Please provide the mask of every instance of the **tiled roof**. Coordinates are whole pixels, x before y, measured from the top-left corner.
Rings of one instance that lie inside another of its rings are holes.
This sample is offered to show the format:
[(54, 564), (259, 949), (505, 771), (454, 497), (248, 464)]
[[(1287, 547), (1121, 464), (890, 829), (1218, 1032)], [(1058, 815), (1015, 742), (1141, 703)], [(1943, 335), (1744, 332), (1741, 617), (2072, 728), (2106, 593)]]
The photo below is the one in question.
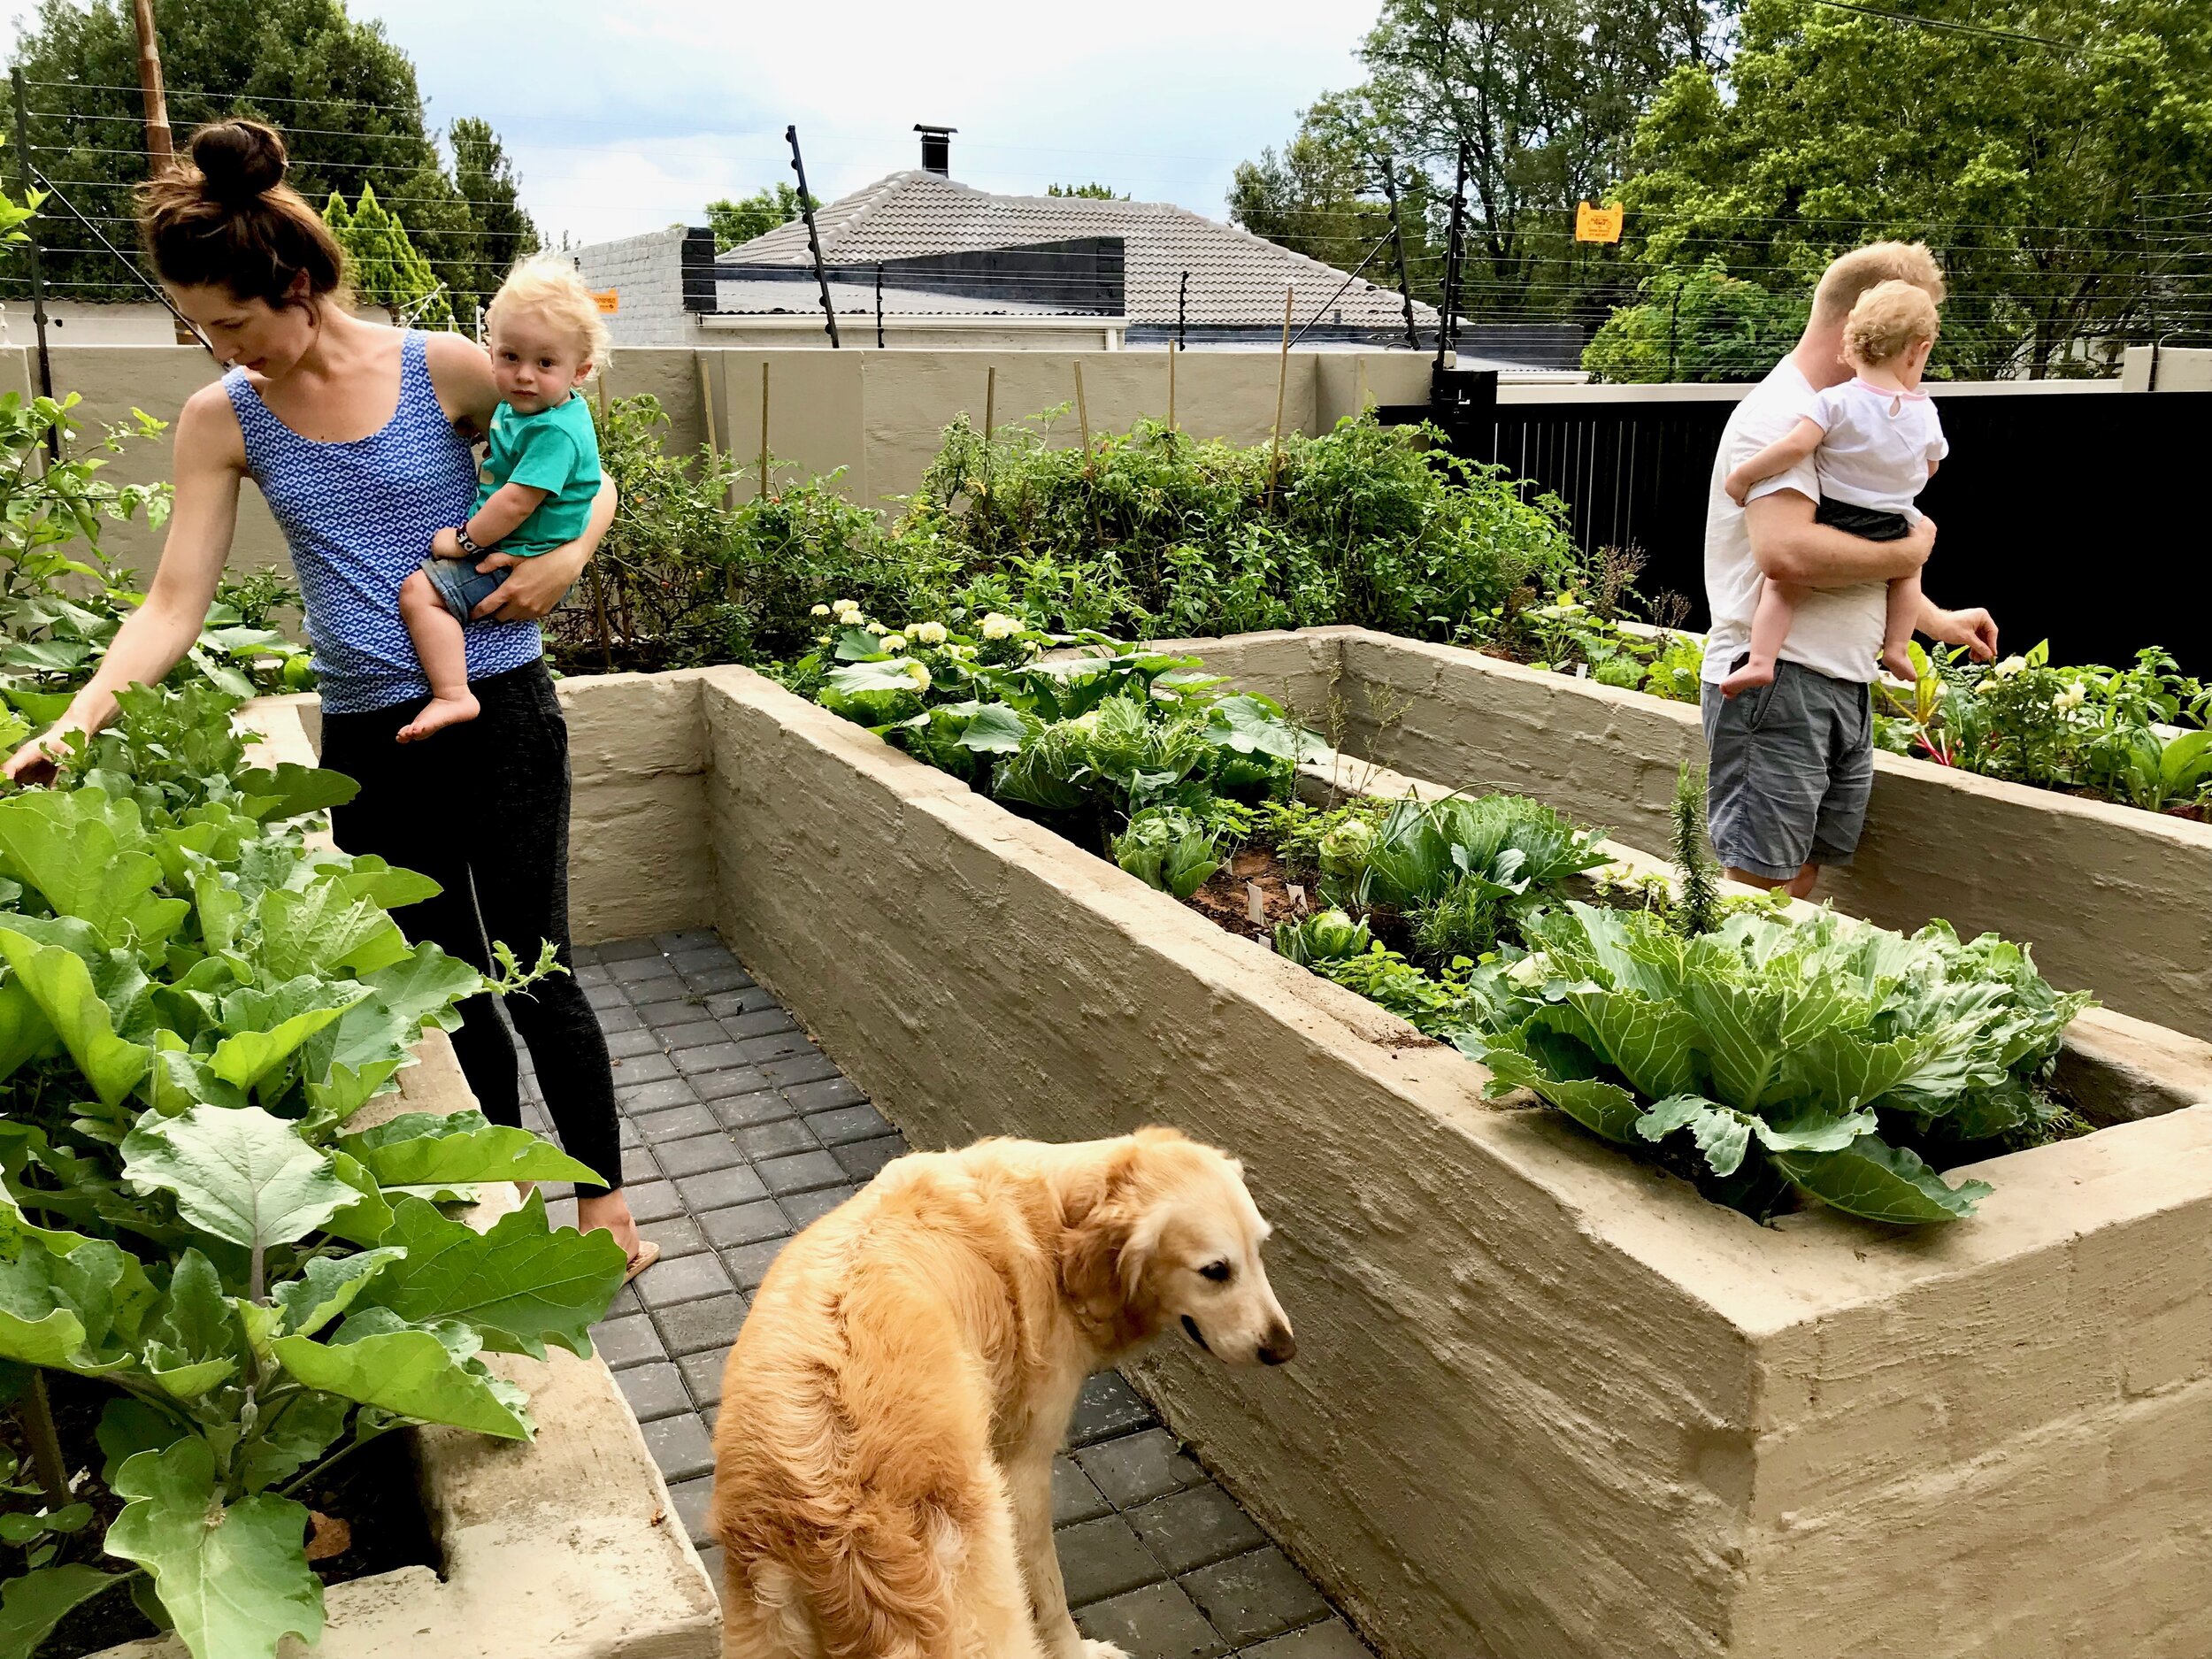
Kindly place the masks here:
[[(1194, 326), (1280, 326), (1286, 285), (1295, 285), (1294, 326), (1302, 326), (1344, 282), (1346, 273), (1172, 204), (1088, 198), (996, 195), (923, 171), (897, 172), (816, 211), (825, 261), (841, 264), (1014, 247), (1087, 237), (1119, 236), (1124, 243), (1126, 313), (1133, 325), (1173, 326), (1181, 274), (1190, 273), (1187, 319)], [(1402, 303), (1396, 292), (1361, 278), (1342, 294), (1322, 321), (1370, 329), (1402, 326)], [(810, 260), (804, 222), (795, 219), (719, 257), (728, 263), (807, 265)], [(1437, 312), (1416, 302), (1416, 320), (1432, 340)], [(1379, 274), (1386, 252), (1370, 269)]]
[[(1017, 301), (979, 298), (934, 290), (904, 288), (887, 283), (883, 290), (884, 312), (888, 317), (947, 316), (1096, 317), (1096, 313)], [(715, 312), (726, 315), (821, 315), (819, 290), (814, 281), (796, 282), (773, 279), (757, 280), (717, 276)], [(876, 307), (876, 291), (872, 283), (832, 279), (828, 287), (841, 325), (856, 318), (872, 319)]]

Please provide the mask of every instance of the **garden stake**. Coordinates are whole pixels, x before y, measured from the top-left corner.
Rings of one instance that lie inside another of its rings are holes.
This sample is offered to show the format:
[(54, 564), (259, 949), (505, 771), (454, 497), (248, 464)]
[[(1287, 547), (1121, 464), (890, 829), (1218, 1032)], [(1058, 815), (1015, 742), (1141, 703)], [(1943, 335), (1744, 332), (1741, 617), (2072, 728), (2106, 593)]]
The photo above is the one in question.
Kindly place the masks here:
[(1279, 355), (1278, 398), (1271, 452), (1271, 464), (1263, 511), (1271, 511), (1279, 463), (1280, 442), (1287, 369), (1287, 357), (1290, 342), (1290, 330), (1294, 296), (1294, 285), (1286, 286), (1286, 304), (1281, 350)]
[(1265, 920), (1265, 903), (1263, 892), (1257, 880), (1248, 880), (1247, 884), (1248, 918), (1254, 925), (1263, 925)]
[(770, 402), (770, 364), (764, 357), (762, 364), (760, 470), (759, 498), (766, 500), (770, 493), (770, 467), (769, 419)]
[(1085, 472), (1087, 477), (1091, 470), (1091, 453), (1089, 448), (1089, 430), (1081, 365), (1079, 359), (1074, 365), (1074, 376), (1082, 446), (1086, 459)]
[(1168, 351), (1168, 388), (1166, 425), (1171, 432), (1175, 428), (1177, 348), (1171, 343)]

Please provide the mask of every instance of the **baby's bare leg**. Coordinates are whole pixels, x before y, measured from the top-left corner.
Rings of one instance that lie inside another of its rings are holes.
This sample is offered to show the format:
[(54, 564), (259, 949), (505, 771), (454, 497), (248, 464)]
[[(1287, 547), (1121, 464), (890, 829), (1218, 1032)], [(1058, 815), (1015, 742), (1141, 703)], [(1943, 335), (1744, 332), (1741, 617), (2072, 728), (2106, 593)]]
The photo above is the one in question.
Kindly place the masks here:
[(1745, 690), (1773, 683), (1778, 650), (1787, 638), (1803, 588), (1766, 579), (1763, 582), (1752, 624), (1748, 657), (1745, 664), (1724, 678), (1720, 686), (1724, 696), (1732, 698)]
[(431, 700), (414, 719), (398, 732), (397, 741), (415, 741), (450, 726), (475, 719), (480, 706), (468, 687), (465, 632), (426, 574), (419, 569), (404, 579), (399, 597), (401, 613), (431, 687)]
[(1924, 602), (1920, 578), (1917, 574), (1889, 581), (1885, 633), (1881, 660), (1886, 672), (1909, 682), (1917, 678), (1909, 650)]

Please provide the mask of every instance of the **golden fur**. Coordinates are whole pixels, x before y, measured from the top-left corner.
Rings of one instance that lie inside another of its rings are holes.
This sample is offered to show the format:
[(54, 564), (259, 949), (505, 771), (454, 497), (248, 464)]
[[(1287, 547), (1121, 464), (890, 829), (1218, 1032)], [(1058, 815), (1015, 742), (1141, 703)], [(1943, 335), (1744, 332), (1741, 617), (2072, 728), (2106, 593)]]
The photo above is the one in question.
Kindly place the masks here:
[(1136, 1345), (1176, 1325), (1228, 1363), (1281, 1363), (1295, 1343), (1258, 1258), (1267, 1231), (1233, 1158), (1156, 1127), (1116, 1139), (1064, 1146), (1003, 1140), (895, 1160), (861, 1194), (809, 1227), (783, 1249), (760, 1288), (727, 1365), (718, 1425), (711, 1529), (726, 1551), (725, 1659), (1114, 1659), (1118, 1648), (1079, 1638), (1069, 1614), (1050, 1529), (1050, 1468), (1085, 1379)]

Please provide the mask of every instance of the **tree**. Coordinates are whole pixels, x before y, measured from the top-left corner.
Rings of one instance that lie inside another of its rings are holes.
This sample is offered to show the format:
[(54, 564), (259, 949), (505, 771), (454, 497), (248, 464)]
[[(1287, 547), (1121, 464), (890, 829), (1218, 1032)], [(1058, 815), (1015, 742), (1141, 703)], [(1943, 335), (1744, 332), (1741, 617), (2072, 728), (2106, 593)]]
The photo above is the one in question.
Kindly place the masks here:
[(1046, 193), (1048, 196), (1110, 200), (1130, 200), (1127, 193), (1116, 193), (1108, 186), (1095, 181), (1077, 185), (1049, 184)]
[(2093, 342), (2159, 328), (2162, 318), (2200, 327), (2204, 240), (2186, 237), (2188, 196), (2212, 176), (2212, 7), (2190, 0), (1922, 0), (1913, 11), (1934, 27), (1790, 0), (1755, 0), (1744, 14), (1741, 50), (1721, 77), (1699, 65), (1678, 70), (1641, 124), (1621, 196), (1629, 206), (1630, 252), (1649, 270), (1697, 268), (1721, 254), (1731, 271), (1778, 292), (1804, 293), (1836, 251), (1883, 236), (1926, 239), (1945, 265), (1950, 288), (1937, 363), (1972, 378), (2105, 372), (2085, 355)]
[(399, 220), (380, 203), (372, 187), (365, 185), (349, 211), (342, 195), (332, 193), (324, 217), (347, 254), (347, 275), (359, 299), (386, 307), (400, 323), (432, 328), (452, 328), (457, 324), (448, 293), (430, 265), (412, 244)]
[(534, 222), (518, 204), (519, 187), (503, 144), (487, 120), (467, 117), (457, 119), (448, 129), (455, 182), (459, 195), (469, 206), (472, 232), (467, 280), (454, 290), (463, 312), (472, 316), (475, 304), (486, 304), (517, 261), (538, 250), (541, 242)]
[(799, 191), (791, 184), (780, 182), (736, 201), (726, 198), (708, 204), (705, 210), (714, 236), (717, 253), (725, 252), (801, 216), (802, 204)]
[[(288, 181), (312, 203), (373, 184), (448, 288), (460, 291), (475, 286), (479, 227), (425, 125), (413, 65), (377, 23), (351, 19), (341, 0), (161, 0), (159, 23), (166, 96), (181, 149), (191, 129), (211, 119), (241, 114), (267, 121), (284, 133), (293, 162)], [(130, 190), (147, 176), (134, 30), (128, 0), (42, 0), (35, 21), (19, 42), (16, 63), (34, 87), (29, 129), (41, 167), (86, 214), (123, 220), (131, 214)], [(144, 291), (104, 252), (55, 252), (45, 257), (46, 274), (73, 298), (142, 298)], [(56, 234), (57, 207), (45, 214), (50, 239), (69, 249), (88, 245), (82, 234)]]
[(1617, 308), (1582, 351), (1581, 366), (1600, 382), (1724, 381), (1759, 380), (1797, 343), (1809, 311), (1807, 295), (1776, 295), (1751, 281), (1729, 276), (1717, 257), (1695, 268), (1666, 267), (1645, 280), (1638, 303)]

